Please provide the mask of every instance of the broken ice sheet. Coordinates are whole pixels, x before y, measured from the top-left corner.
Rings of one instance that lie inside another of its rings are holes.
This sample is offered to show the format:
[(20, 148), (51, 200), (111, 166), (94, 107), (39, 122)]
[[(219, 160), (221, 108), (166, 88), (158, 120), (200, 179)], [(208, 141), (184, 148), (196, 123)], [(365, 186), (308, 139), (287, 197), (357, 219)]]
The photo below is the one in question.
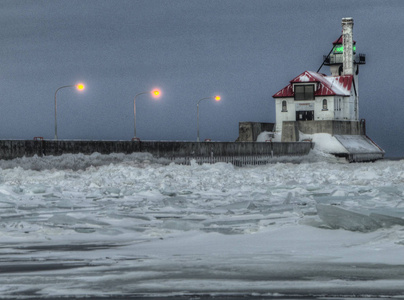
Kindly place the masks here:
[(395, 225), (399, 225), (404, 226), (404, 219), (397, 217), (384, 214), (376, 213), (371, 213), (368, 215), (364, 213), (360, 213), (352, 211), (333, 205), (316, 204), (316, 206), (318, 215), (323, 222), (331, 228), (336, 229), (340, 228), (352, 231), (356, 231), (365, 232), (376, 230), (380, 228), (386, 227), (390, 227)]

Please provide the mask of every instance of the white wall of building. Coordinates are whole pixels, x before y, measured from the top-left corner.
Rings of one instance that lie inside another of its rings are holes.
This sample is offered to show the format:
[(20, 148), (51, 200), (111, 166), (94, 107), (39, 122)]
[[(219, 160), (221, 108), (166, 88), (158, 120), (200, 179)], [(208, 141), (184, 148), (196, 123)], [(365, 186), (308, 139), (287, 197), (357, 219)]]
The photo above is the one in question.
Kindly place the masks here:
[(355, 109), (356, 103), (354, 94), (348, 97), (336, 96), (335, 95), (334, 102), (334, 119), (337, 120), (344, 120), (355, 121), (357, 120), (356, 115), (357, 115)]
[[(333, 120), (334, 118), (334, 96), (322, 96), (320, 97), (316, 97), (315, 104), (315, 110), (314, 114), (315, 120)], [(326, 110), (323, 106), (323, 101), (326, 100), (327, 102), (327, 107)]]
[[(282, 129), (282, 122), (285, 121), (295, 121), (296, 119), (296, 114), (294, 100), (293, 98), (276, 98), (276, 103), (275, 107), (276, 111), (276, 131), (281, 133)], [(287, 107), (286, 111), (282, 111), (283, 104), (281, 103), (286, 100)]]
[[(282, 98), (275, 98), (276, 120), (276, 132), (282, 132), (282, 121), (296, 121), (296, 111), (303, 110), (314, 110), (314, 120), (335, 120), (358, 121), (357, 104), (354, 88), (352, 87), (350, 96), (316, 96), (314, 100), (299, 100), (295, 101), (294, 97)], [(324, 109), (323, 100), (327, 100), (327, 109)], [(286, 111), (283, 111), (283, 101), (286, 101)], [(303, 108), (307, 105), (307, 109)]]
[(337, 120), (343, 120), (343, 107), (344, 109), (343, 101), (343, 97), (341, 96), (335, 96), (334, 99), (334, 119)]

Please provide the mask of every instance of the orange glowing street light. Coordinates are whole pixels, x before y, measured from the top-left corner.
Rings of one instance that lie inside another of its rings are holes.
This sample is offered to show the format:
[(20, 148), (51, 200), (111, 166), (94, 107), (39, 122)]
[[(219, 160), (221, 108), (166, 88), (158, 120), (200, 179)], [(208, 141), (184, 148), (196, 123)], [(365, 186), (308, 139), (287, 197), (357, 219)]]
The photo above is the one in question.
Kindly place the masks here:
[[(134, 141), (138, 140), (136, 133), (136, 98), (140, 95), (144, 94), (148, 94), (150, 92), (144, 92), (137, 94), (134, 98), (134, 136), (132, 140)], [(161, 95), (161, 91), (158, 89), (152, 89), (154, 90), (150, 91), (152, 97), (155, 98), (159, 98)]]
[(80, 91), (85, 89), (85, 85), (83, 83), (79, 83), (75, 85), (75, 87), (78, 88), (76, 89)]
[(159, 89), (155, 89), (151, 92), (153, 97), (156, 98), (160, 97), (161, 95), (161, 91)]
[(85, 89), (85, 85), (82, 83), (77, 83), (79, 84), (72, 85), (68, 85), (59, 87), (55, 92), (54, 100), (55, 106), (55, 140), (59, 139), (58, 138), (57, 133), (57, 92), (61, 89), (70, 87), (74, 87), (78, 90), (81, 91)]
[(197, 142), (200, 142), (199, 131), (199, 104), (202, 100), (209, 99), (213, 99), (218, 102), (219, 100), (220, 102), (221, 98), (219, 95), (217, 95), (213, 97), (208, 97), (200, 99), (197, 103)]

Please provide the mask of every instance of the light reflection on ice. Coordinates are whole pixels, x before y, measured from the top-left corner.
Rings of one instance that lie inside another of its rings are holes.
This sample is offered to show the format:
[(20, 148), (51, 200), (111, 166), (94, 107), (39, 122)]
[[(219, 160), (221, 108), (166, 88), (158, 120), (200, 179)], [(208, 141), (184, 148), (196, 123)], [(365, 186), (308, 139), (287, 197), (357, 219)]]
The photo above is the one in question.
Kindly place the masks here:
[[(321, 293), (326, 289), (335, 291), (353, 275), (357, 284), (350, 283), (350, 290), (364, 291), (371, 288), (376, 295), (387, 291), (404, 293), (404, 287), (396, 282), (404, 279), (404, 247), (404, 161), (352, 164), (326, 157), (316, 162), (277, 163), (264, 166), (239, 168), (225, 163), (187, 166), (163, 163), (146, 154), (118, 155), (95, 155), (65, 155), (60, 157), (26, 158), (10, 161), (0, 161), (0, 264), (1, 294), (5, 297), (25, 292), (31, 295), (102, 295), (155, 293), (233, 292), (262, 294), (293, 291)], [(378, 286), (367, 271), (378, 274), (375, 278), (386, 282)], [(219, 282), (213, 289), (212, 282)]]

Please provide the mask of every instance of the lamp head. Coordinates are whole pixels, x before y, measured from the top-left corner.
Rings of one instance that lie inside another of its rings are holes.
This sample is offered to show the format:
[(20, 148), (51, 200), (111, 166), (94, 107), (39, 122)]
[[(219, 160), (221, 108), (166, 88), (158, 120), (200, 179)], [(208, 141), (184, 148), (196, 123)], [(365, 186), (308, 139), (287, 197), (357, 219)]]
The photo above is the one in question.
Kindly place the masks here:
[(220, 101), (221, 99), (222, 98), (218, 95), (213, 98), (217, 101)]
[(161, 91), (159, 89), (155, 89), (151, 91), (152, 97), (155, 98), (159, 98), (161, 95)]
[(85, 85), (83, 83), (80, 83), (76, 84), (76, 86), (77, 90), (81, 91), (85, 89)]

